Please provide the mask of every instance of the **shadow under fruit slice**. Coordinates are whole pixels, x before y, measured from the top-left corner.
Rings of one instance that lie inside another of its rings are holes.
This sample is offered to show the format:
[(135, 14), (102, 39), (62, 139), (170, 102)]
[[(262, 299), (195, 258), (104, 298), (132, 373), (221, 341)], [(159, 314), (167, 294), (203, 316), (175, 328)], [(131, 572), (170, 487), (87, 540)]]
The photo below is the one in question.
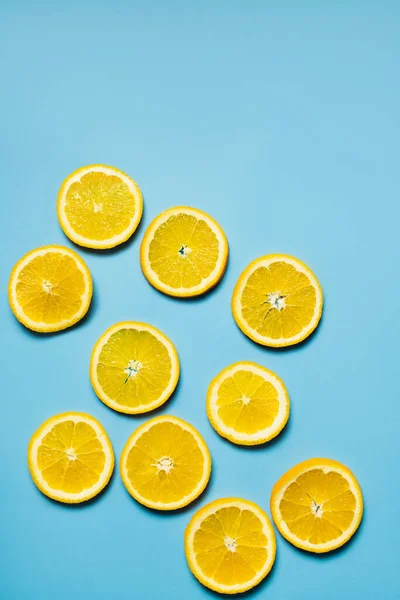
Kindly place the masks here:
[(142, 241), (140, 258), (142, 270), (149, 283), (162, 292), (172, 296), (185, 297), (196, 296), (204, 293), (217, 284), (224, 274), (228, 258), (228, 244), (225, 234), (217, 222), (207, 214), (195, 208), (181, 206), (168, 209), (157, 217), (149, 226)]
[(156, 328), (144, 323), (132, 322), (121, 322), (109, 328), (100, 338), (95, 345), (92, 353), (90, 365), (90, 378), (94, 389), (98, 397), (107, 405), (116, 411), (131, 414), (145, 413), (159, 407), (171, 396), (178, 382), (180, 369), (178, 356), (175, 348), (171, 341), (161, 332)]
[(95, 418), (83, 413), (69, 412), (54, 416), (43, 423), (31, 438), (28, 449), (28, 463), (30, 472), (34, 482), (41, 492), (52, 499), (65, 503), (80, 503), (95, 497), (107, 484), (114, 469), (114, 455), (110, 441), (102, 425)]
[(274, 563), (276, 551), (276, 543), (274, 531), (267, 515), (259, 506), (249, 501), (236, 498), (227, 498), (213, 501), (195, 513), (185, 531), (185, 552), (189, 567), (196, 578), (205, 586), (220, 593), (233, 594), (244, 592), (256, 586), (270, 571)]
[(234, 443), (244, 445), (255, 445), (265, 443), (278, 435), (285, 425), (289, 417), (290, 401), (286, 388), (279, 377), (267, 369), (252, 362), (242, 361), (231, 365), (222, 370), (213, 380), (210, 384), (207, 395), (207, 414), (212, 425), (219, 434)]
[(321, 287), (316, 277), (306, 265), (296, 258), (282, 254), (271, 254), (257, 259), (250, 263), (239, 278), (234, 290), (232, 300), (232, 310), (235, 321), (244, 334), (254, 341), (265, 346), (280, 347), (296, 344), (308, 337), (317, 326), (321, 318), (323, 303), (323, 296)]
[(149, 420), (137, 429), (129, 438), (122, 453), (120, 461), (120, 471), (122, 479), (128, 491), (138, 502), (152, 509), (165, 510), (174, 510), (184, 507), (197, 498), (205, 488), (209, 480), (211, 469), (211, 457), (205, 441), (196, 429), (188, 423), (176, 417), (170, 416), (161, 416)]
[(32, 330), (45, 333), (58, 331), (70, 327), (79, 321), (87, 313), (92, 297), (92, 280), (90, 272), (85, 263), (76, 252), (66, 247), (54, 245), (41, 247), (31, 251), (18, 261), (11, 273), (8, 288), (9, 303), (15, 316), (23, 325)]
[(353, 473), (341, 463), (330, 459), (314, 458), (298, 464), (285, 473), (273, 488), (271, 496), (271, 512), (275, 523), (281, 534), (294, 545), (304, 550), (317, 553), (328, 552), (340, 547), (348, 541), (358, 528), (363, 514), (363, 502), (361, 489)]
[(106, 249), (114, 247), (126, 241), (136, 229), (141, 219), (143, 210), (143, 201), (141, 192), (136, 182), (123, 172), (113, 167), (99, 164), (82, 167), (67, 177), (60, 188), (57, 200), (57, 213), (60, 224), (65, 234), (75, 243), (82, 246), (97, 249)]

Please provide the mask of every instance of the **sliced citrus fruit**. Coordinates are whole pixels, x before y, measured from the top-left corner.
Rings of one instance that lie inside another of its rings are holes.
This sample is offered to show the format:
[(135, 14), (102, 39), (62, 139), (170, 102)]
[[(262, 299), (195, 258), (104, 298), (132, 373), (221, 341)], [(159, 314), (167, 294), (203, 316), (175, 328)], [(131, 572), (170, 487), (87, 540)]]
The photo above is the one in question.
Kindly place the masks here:
[(165, 294), (182, 297), (194, 296), (202, 294), (217, 284), (225, 270), (228, 258), (228, 243), (223, 231), (216, 221), (205, 213), (197, 209), (186, 207), (174, 207), (160, 214), (149, 226), (142, 241), (140, 259), (144, 275), (153, 286)]
[(98, 249), (105, 249), (114, 247), (126, 241), (136, 229), (141, 219), (143, 210), (143, 201), (141, 192), (136, 182), (123, 172), (116, 168), (99, 164), (82, 167), (67, 177), (60, 188), (57, 200), (57, 213), (60, 224), (64, 232), (72, 241), (81, 246)]
[(205, 586), (220, 593), (231, 594), (241, 593), (254, 587), (269, 573), (275, 560), (276, 548), (275, 535), (269, 518), (259, 506), (249, 501), (236, 498), (218, 499), (205, 506), (194, 514), (185, 532), (185, 552), (189, 567), (196, 578)]
[(282, 535), (290, 542), (301, 549), (317, 553), (329, 552), (345, 544), (356, 531), (361, 521), (363, 510), (363, 501), (360, 487), (353, 473), (341, 463), (330, 459), (314, 458), (298, 464), (285, 473), (273, 488), (271, 496), (271, 510), (274, 522)]
[(178, 356), (175, 348), (171, 341), (161, 332), (156, 328), (144, 323), (132, 322), (121, 322), (109, 328), (100, 338), (95, 345), (92, 353), (90, 365), (90, 376), (93, 387), (98, 397), (111, 408), (120, 412), (132, 414), (143, 413), (153, 410), (161, 405), (171, 396), (178, 382), (180, 369)]
[(265, 443), (278, 435), (285, 425), (289, 416), (290, 403), (288, 393), (281, 379), (272, 372), (265, 368), (252, 362), (243, 361), (231, 365), (222, 370), (213, 380), (209, 387), (207, 395), (207, 413), (210, 421), (215, 430), (222, 436), (237, 444), (248, 445), (253, 445)]
[(305, 339), (317, 327), (322, 313), (323, 299), (322, 290), (316, 277), (306, 265), (296, 258), (281, 254), (272, 254), (257, 259), (250, 263), (241, 275), (234, 289), (232, 300), (232, 310), (235, 321), (244, 334), (254, 341), (266, 346), (279, 347), (293, 345)]
[(95, 496), (107, 485), (114, 468), (114, 455), (110, 441), (102, 425), (93, 417), (83, 413), (69, 412), (54, 416), (43, 423), (31, 438), (28, 449), (28, 463), (30, 472), (34, 482), (41, 492), (52, 499), (65, 503), (79, 503), (87, 500)]
[(188, 423), (176, 417), (170, 416), (161, 416), (152, 419), (143, 424), (130, 436), (121, 455), (120, 466), (121, 477), (128, 491), (138, 502), (152, 509), (165, 510), (173, 510), (181, 508), (187, 505), (199, 496), (205, 488), (209, 480), (211, 468), (211, 457), (205, 441), (196, 429)]
[(8, 295), (11, 308), (16, 317), (23, 325), (32, 330), (40, 332), (52, 332), (64, 329), (73, 325), (81, 319), (87, 312), (91, 301), (92, 293), (92, 279), (89, 270), (83, 260), (73, 251), (65, 247), (55, 245), (42, 247), (33, 250), (20, 259), (14, 267), (11, 274), (8, 287)]

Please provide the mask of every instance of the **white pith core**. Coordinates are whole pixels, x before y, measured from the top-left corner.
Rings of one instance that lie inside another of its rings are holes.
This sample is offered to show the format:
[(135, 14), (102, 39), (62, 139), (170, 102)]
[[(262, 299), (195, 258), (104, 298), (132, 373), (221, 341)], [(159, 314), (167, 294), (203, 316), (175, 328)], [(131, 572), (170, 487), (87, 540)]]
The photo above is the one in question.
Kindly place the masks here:
[(183, 243), (178, 251), (178, 252), (182, 258), (184, 258), (193, 251), (192, 250), (192, 249), (187, 246), (184, 244)]
[(66, 452), (67, 458), (72, 461), (75, 460), (76, 460), (77, 456), (74, 449), (73, 448), (69, 448)]
[(43, 290), (47, 293), (51, 293), (53, 286), (54, 285), (49, 282), (50, 281), (44, 280), (42, 284), (42, 286)]
[(313, 500), (311, 506), (311, 510), (314, 516), (320, 518), (322, 517), (323, 512), (322, 505), (320, 505), (315, 502), (315, 500)]
[(95, 214), (102, 211), (103, 207), (102, 203), (98, 203), (94, 202), (94, 209), (93, 209)]
[(230, 537), (231, 536), (225, 536), (224, 541), (224, 543), (226, 547), (229, 551), (234, 552), (236, 551), (236, 541), (235, 539)]
[(169, 457), (165, 456), (159, 459), (158, 459), (154, 465), (158, 468), (158, 472), (164, 472), (168, 475), (173, 468), (174, 466), (174, 460)]
[(136, 360), (130, 360), (127, 366), (124, 370), (125, 374), (126, 373), (127, 377), (126, 381), (128, 381), (131, 377), (135, 378), (140, 371), (142, 367), (142, 363), (140, 361)]
[(250, 398), (246, 396), (243, 396), (241, 399), (241, 400), (244, 405), (248, 405), (250, 402)]
[(286, 296), (281, 294), (278, 290), (277, 292), (269, 293), (267, 297), (267, 302), (269, 302), (273, 308), (275, 308), (280, 311), (284, 308), (285, 308), (285, 300)]

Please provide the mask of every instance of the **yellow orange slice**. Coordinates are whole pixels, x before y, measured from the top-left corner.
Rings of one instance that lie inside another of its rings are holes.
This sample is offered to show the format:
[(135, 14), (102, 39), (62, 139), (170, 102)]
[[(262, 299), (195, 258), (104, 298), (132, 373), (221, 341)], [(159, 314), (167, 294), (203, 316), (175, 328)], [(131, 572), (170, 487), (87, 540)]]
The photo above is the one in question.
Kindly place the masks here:
[(259, 506), (249, 501), (236, 498), (214, 500), (194, 514), (185, 532), (185, 552), (189, 567), (196, 578), (205, 586), (220, 593), (231, 594), (241, 593), (254, 587), (269, 573), (275, 560), (276, 548), (275, 535), (269, 518)]
[(140, 259), (143, 272), (148, 281), (157, 289), (168, 295), (184, 297), (202, 294), (217, 284), (225, 270), (228, 258), (228, 243), (223, 231), (216, 221), (205, 213), (197, 209), (186, 207), (174, 207), (162, 213), (151, 223), (146, 232), (142, 242)]
[(257, 259), (248, 266), (241, 275), (234, 289), (232, 300), (232, 310), (235, 321), (244, 334), (254, 341), (266, 346), (279, 347), (292, 345), (300, 342), (310, 335), (317, 326), (321, 317), (323, 304), (323, 297), (322, 290), (316, 277), (306, 265), (296, 258), (281, 254), (272, 254)]
[(237, 444), (248, 445), (253, 445), (265, 443), (278, 435), (285, 425), (289, 416), (290, 403), (287, 391), (283, 383), (279, 377), (267, 369), (254, 363), (243, 361), (231, 365), (225, 368), (210, 384), (207, 395), (207, 414), (214, 429), (222, 436)]
[(87, 500), (97, 495), (107, 484), (111, 476), (114, 466), (114, 455), (110, 441), (102, 425), (93, 417), (83, 413), (69, 412), (54, 416), (43, 423), (31, 438), (28, 449), (28, 463), (30, 472), (34, 482), (41, 492), (52, 499), (65, 503), (79, 503)]
[(32, 330), (45, 333), (61, 330), (71, 326), (78, 322), (87, 312), (91, 301), (92, 293), (92, 280), (90, 272), (86, 265), (79, 255), (70, 249), (65, 247), (53, 245), (38, 248), (30, 252), (20, 259), (14, 267), (11, 274), (8, 287), (8, 297), (11, 308), (15, 316), (23, 325)]
[(345, 544), (357, 530), (363, 514), (363, 501), (360, 487), (353, 473), (341, 463), (330, 459), (316, 458), (302, 462), (291, 469), (274, 485), (271, 496), (271, 510), (274, 521), (281, 534), (290, 542), (299, 548), (317, 553), (329, 552)]
[(112, 248), (126, 241), (133, 233), (141, 220), (143, 208), (143, 201), (141, 192), (136, 182), (123, 172), (116, 168), (99, 164), (82, 167), (75, 171), (65, 179), (60, 189), (57, 200), (57, 213), (60, 224), (65, 234), (75, 243), (85, 247), (100, 249)]
[(175, 348), (171, 341), (161, 332), (156, 328), (144, 323), (132, 322), (121, 322), (109, 328), (100, 338), (95, 345), (92, 353), (90, 365), (90, 378), (94, 389), (99, 398), (111, 408), (117, 411), (131, 414), (144, 413), (152, 410), (163, 404), (172, 394), (177, 384), (179, 377), (179, 359)]
[(207, 485), (210, 476), (211, 466), (211, 457), (206, 444), (197, 430), (188, 423), (176, 417), (168, 416), (161, 416), (152, 419), (140, 426), (131, 436), (128, 440), (121, 455), (120, 466), (121, 477), (129, 493), (140, 503), (150, 508), (161, 510), (175, 510), (187, 505), (200, 495)]

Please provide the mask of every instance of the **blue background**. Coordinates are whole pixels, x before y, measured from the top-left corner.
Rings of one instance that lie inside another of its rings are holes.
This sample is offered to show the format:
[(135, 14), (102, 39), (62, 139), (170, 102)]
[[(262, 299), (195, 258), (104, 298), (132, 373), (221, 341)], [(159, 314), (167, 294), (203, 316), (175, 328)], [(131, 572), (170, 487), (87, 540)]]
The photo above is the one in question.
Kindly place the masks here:
[[(183, 531), (195, 509), (214, 498), (233, 495), (251, 499), (268, 511), (271, 486), (293, 464), (309, 457), (326, 456), (346, 463), (359, 479), (365, 498), (365, 515), (358, 534), (341, 551), (320, 558), (297, 550), (277, 534), (278, 554), (272, 574), (248, 597), (302, 600), (397, 599), (395, 568), (398, 564), (398, 469), (399, 431), (398, 364), (399, 244), (399, 112), (400, 6), (396, 2), (247, 1), (151, 2), (70, 0), (66, 3), (3, 1), (0, 11), (1, 115), (1, 332), (2, 410), (0, 443), (2, 532), (1, 595), (3, 599), (75, 599), (199, 600), (215, 596), (191, 577), (183, 552)], [(199, 502), (176, 514), (159, 514), (141, 507), (126, 492), (117, 472), (100, 498), (85, 506), (69, 507), (47, 500), (33, 485), (26, 464), (27, 443), (34, 430), (49, 416), (68, 410), (87, 411), (102, 421), (111, 438), (117, 459), (130, 433), (149, 416), (133, 418), (115, 413), (98, 401), (89, 384), (88, 367), (92, 345), (107, 327), (123, 319), (143, 320), (162, 329), (177, 346), (183, 370), (178, 390), (160, 412), (174, 414), (196, 425), (208, 442), (214, 461), (211, 482)], [(145, 196), (144, 221), (130, 243), (111, 253), (78, 249), (94, 275), (95, 295), (89, 316), (80, 325), (59, 335), (33, 335), (16, 322), (7, 304), (6, 287), (11, 267), (24, 253), (38, 246), (53, 243), (73, 246), (58, 226), (54, 202), (61, 182), (72, 170), (95, 161), (117, 166), (137, 180)], [(230, 314), (230, 298), (236, 279), (250, 260), (273, 251), (293, 254), (307, 263), (319, 277), (325, 294), (325, 312), (317, 333), (302, 346), (278, 352), (257, 346), (240, 333)], [(228, 270), (220, 285), (207, 297), (191, 301), (174, 300), (157, 293), (140, 274), (139, 247), (146, 226), (162, 209), (186, 203), (209, 212), (225, 228), (231, 251)], [(277, 372), (287, 385), (293, 403), (289, 425), (276, 441), (256, 450), (236, 447), (218, 437), (206, 419), (205, 396), (209, 381), (225, 366), (237, 360), (253, 360)]]

